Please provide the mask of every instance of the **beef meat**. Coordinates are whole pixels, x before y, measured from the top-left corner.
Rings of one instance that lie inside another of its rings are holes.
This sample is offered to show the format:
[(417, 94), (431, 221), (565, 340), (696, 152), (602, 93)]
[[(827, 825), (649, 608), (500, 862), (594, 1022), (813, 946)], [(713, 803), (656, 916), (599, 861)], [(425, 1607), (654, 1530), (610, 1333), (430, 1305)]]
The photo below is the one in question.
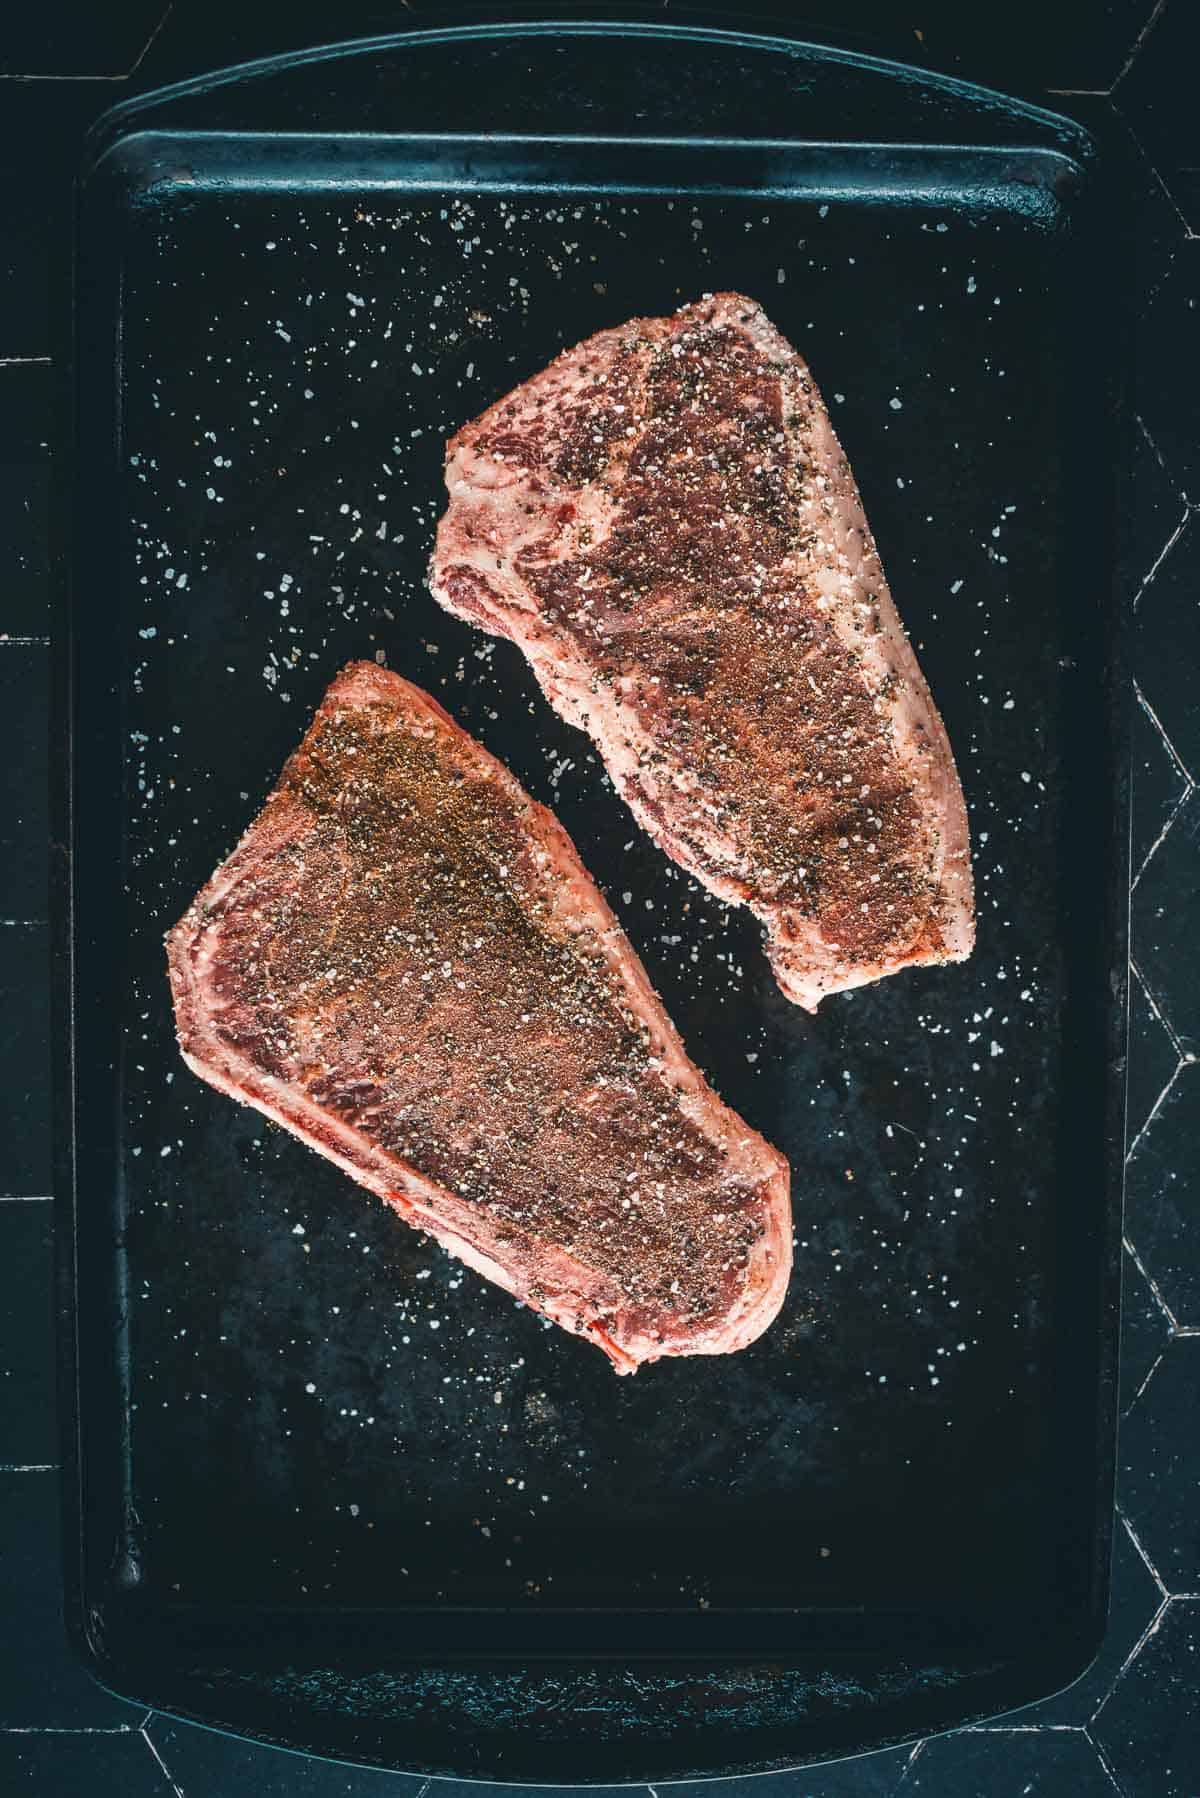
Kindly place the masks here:
[(894, 607), (849, 467), (808, 367), (751, 299), (720, 293), (659, 319), (641, 319), (589, 338), (487, 410), (450, 441), (446, 477), (451, 502), (439, 528), (430, 586), (445, 608), (519, 644), (554, 708), (590, 734), (634, 815), (665, 851), (721, 897), (749, 905), (766, 928), (768, 954), (784, 994), (802, 1006), (914, 964), (960, 961), (973, 947), (974, 913), (965, 806), (946, 733)]
[(604, 1350), (620, 1373), (662, 1356), (729, 1353), (754, 1340), (778, 1312), (789, 1277), (791, 1242), (788, 1163), (718, 1098), (691, 1062), (629, 943), (558, 822), (427, 694), (374, 664), (352, 664), (336, 678), (261, 813), (167, 938), (169, 967), (183, 1057), (202, 1078), (282, 1124), (487, 1278)]

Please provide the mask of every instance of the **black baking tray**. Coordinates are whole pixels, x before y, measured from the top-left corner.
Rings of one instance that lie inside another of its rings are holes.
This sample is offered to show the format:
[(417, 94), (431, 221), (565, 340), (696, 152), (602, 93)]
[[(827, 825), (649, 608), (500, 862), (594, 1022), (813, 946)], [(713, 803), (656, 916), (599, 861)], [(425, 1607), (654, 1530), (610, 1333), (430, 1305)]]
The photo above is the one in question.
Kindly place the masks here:
[[(424, 29), (227, 71), (118, 106), (94, 132), (80, 184), (73, 564), (58, 640), (61, 768), (58, 949), (69, 1624), (92, 1670), (121, 1694), (262, 1739), (397, 1768), (529, 1780), (616, 1781), (779, 1766), (861, 1750), (1020, 1705), (1076, 1677), (1097, 1649), (1107, 1605), (1125, 982), (1125, 794), (1111, 554), (1112, 375), (1121, 341), (1100, 271), (1114, 213), (1092, 140), (1072, 122), (960, 82), (795, 42), (651, 16)], [(619, 1382), (598, 1355), (463, 1271), (299, 1144), (190, 1077), (175, 1053), (161, 937), (258, 807), (336, 668), (376, 653), (432, 692), (559, 814), (624, 923), (694, 1056), (726, 1098), (791, 1157), (798, 1255), (788, 1302), (771, 1332), (737, 1357), (658, 1365)], [(980, 943), (964, 967), (912, 972), (804, 1015), (779, 997), (753, 927), (673, 868), (628, 817), (585, 740), (550, 714), (519, 655), (441, 614), (424, 589), (446, 434), (584, 333), (727, 286), (751, 292), (811, 361), (857, 475), (892, 585), (955, 744), (974, 830)]]

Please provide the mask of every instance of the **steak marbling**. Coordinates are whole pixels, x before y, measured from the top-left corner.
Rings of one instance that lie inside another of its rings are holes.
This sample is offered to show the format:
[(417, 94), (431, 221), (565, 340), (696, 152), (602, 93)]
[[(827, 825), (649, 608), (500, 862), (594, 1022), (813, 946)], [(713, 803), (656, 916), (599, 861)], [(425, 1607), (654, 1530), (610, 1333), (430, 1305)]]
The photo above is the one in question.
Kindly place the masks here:
[(554, 708), (592, 736), (629, 807), (664, 850), (720, 896), (749, 905), (765, 926), (773, 971), (789, 999), (813, 1009), (823, 997), (916, 964), (962, 960), (974, 944), (974, 917), (966, 810), (946, 734), (891, 599), (854, 480), (807, 365), (749, 298), (720, 293), (659, 319), (640, 319), (589, 338), (487, 410), (450, 442), (446, 475), (450, 504), (439, 529), (430, 586), (445, 608), (519, 644)]
[(665, 1355), (716, 1354), (743, 1348), (775, 1317), (787, 1285), (791, 1256), (788, 1164), (718, 1098), (689, 1060), (637, 957), (559, 824), (427, 694), (371, 663), (357, 663), (337, 676), (259, 816), (168, 937), (169, 968), (183, 1057), (202, 1078), (285, 1126), (482, 1274), (604, 1350), (620, 1373)]

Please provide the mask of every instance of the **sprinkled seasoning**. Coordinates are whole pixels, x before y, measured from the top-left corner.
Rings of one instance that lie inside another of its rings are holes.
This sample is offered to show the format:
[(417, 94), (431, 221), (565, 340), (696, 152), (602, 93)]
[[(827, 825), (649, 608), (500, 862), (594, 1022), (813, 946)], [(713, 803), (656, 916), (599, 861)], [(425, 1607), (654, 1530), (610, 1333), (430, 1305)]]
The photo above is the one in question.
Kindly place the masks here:
[[(1055, 658), (1068, 651), (1043, 558), (1062, 514), (1056, 337), (1038, 335), (1055, 269), (991, 227), (937, 235), (915, 210), (892, 232), (863, 227), (852, 205), (778, 207), (768, 227), (731, 198), (691, 201), (453, 197), (443, 207), (396, 195), (225, 200), (154, 212), (129, 322), (128, 628), (156, 623), (157, 639), (133, 643), (127, 759), (130, 955), (123, 1022), (139, 1449), (160, 1473), (142, 1513), (148, 1538), (204, 1468), (218, 1516), (237, 1513), (249, 1482), (277, 1506), (264, 1571), (281, 1596), (347, 1594), (342, 1537), (386, 1526), (410, 1547), (375, 1571), (388, 1588), (474, 1603), (481, 1563), (453, 1546), (421, 1559), (433, 1525), (472, 1520), (488, 1576), (518, 1603), (563, 1599), (572, 1561), (524, 1531), (537, 1514), (570, 1543), (655, 1501), (685, 1516), (750, 1486), (811, 1493), (813, 1467), (828, 1481), (829, 1514), (869, 1487), (881, 1542), (914, 1552), (898, 1491), (941, 1491), (950, 1472), (1006, 1501), (1027, 1467), (1027, 1428), (1040, 1417), (1051, 1302), (1040, 1251), (1059, 1168), (1048, 1154), (1065, 1004), (1052, 905), (1063, 804)], [(336, 666), (382, 648), (557, 810), (614, 905), (708, 1077), (793, 1158), (799, 1255), (788, 1304), (757, 1350), (616, 1381), (594, 1356), (348, 1186), (283, 1132), (204, 1091), (175, 1058), (159, 935), (256, 808)], [(447, 434), (585, 330), (676, 304), (733, 276), (770, 305), (826, 382), (908, 623), (948, 714), (972, 804), (982, 947), (962, 973), (892, 983), (806, 1017), (781, 1001), (764, 968), (753, 925), (661, 855), (613, 797), (594, 751), (551, 713), (512, 650), (445, 617), (423, 591)], [(859, 317), (881, 297), (903, 332), (904, 368)], [(787, 1510), (784, 1528), (798, 1566), (831, 1550)], [(630, 1565), (630, 1585), (655, 1603), (676, 1588)], [(861, 1532), (835, 1538), (831, 1565), (860, 1566)], [(991, 529), (1012, 500), (1021, 507), (998, 542)], [(484, 240), (470, 261), (457, 247), (468, 230)], [(979, 296), (964, 297), (966, 267), (979, 267)], [(351, 321), (345, 288), (368, 301)], [(283, 617), (281, 572), (296, 578)]]
[(683, 308), (670, 319), (638, 321), (585, 342), (488, 412), (450, 447), (451, 509), (440, 529), (432, 585), (448, 608), (524, 643), (536, 617), (534, 664), (551, 700), (595, 737), (624, 796), (659, 843), (722, 896), (748, 902), (767, 925), (783, 990), (802, 1003), (917, 961), (959, 959), (969, 946), (972, 922), (965, 817), (946, 737), (899, 625), (849, 472), (808, 371), (751, 302), (727, 293)]
[(172, 957), (185, 1051), (207, 1034), (195, 1065), (244, 1066), (297, 1096), (307, 1137), (344, 1125), (382, 1155), (406, 1210), (405, 1166), (455, 1200), (446, 1228), (509, 1268), (534, 1305), (579, 1289), (579, 1327), (658, 1340), (720, 1319), (752, 1298), (764, 1279), (759, 1251), (786, 1183), (779, 1158), (709, 1094), (697, 1099), (667, 1066), (681, 1051), (661, 1011), (635, 997), (640, 971), (566, 841), (514, 782), (421, 693), (371, 664), (356, 664), (339, 677), (240, 849), (172, 936)]

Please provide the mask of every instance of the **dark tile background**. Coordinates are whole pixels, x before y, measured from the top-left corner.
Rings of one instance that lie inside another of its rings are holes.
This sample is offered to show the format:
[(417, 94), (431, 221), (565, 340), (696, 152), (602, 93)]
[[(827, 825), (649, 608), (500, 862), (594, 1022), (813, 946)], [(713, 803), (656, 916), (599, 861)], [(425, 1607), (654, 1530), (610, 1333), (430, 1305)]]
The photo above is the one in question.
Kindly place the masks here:
[[(1134, 624), (1134, 846), (1132, 1014), (1121, 1435), (1111, 1632), (1096, 1666), (1071, 1690), (990, 1728), (968, 1730), (905, 1749), (755, 1782), (755, 1798), (1112, 1798), (1199, 1798), (1200, 1784), (1200, 1180), (1195, 1149), (1200, 1123), (1200, 793), (1200, 519), (1200, 244), (1200, 125), (1193, 100), (1200, 57), (1200, 9), (1193, 0), (1018, 0), (966, 8), (959, 0), (822, 0), (755, 7), (817, 39), (894, 55), (1042, 96), (1104, 132), (1126, 158), (1135, 202), (1130, 242), (1114, 246), (1138, 293), (1119, 581)], [(47, 665), (50, 471), (56, 444), (53, 347), (66, 284), (69, 176), (84, 122), (135, 84), (154, 83), (253, 55), (394, 26), (408, 14), (448, 11), (432, 4), (342, 6), (333, 25), (324, 3), (248, 6), (228, 0), (126, 0), (115, 8), (47, 0), (0, 23), (0, 780), (0, 1400), (0, 1791), (60, 1798), (300, 1794), (300, 1798), (418, 1798), (424, 1782), (300, 1759), (143, 1714), (101, 1692), (75, 1665), (62, 1630), (58, 1584), (58, 1485), (52, 1397), (46, 894)]]

